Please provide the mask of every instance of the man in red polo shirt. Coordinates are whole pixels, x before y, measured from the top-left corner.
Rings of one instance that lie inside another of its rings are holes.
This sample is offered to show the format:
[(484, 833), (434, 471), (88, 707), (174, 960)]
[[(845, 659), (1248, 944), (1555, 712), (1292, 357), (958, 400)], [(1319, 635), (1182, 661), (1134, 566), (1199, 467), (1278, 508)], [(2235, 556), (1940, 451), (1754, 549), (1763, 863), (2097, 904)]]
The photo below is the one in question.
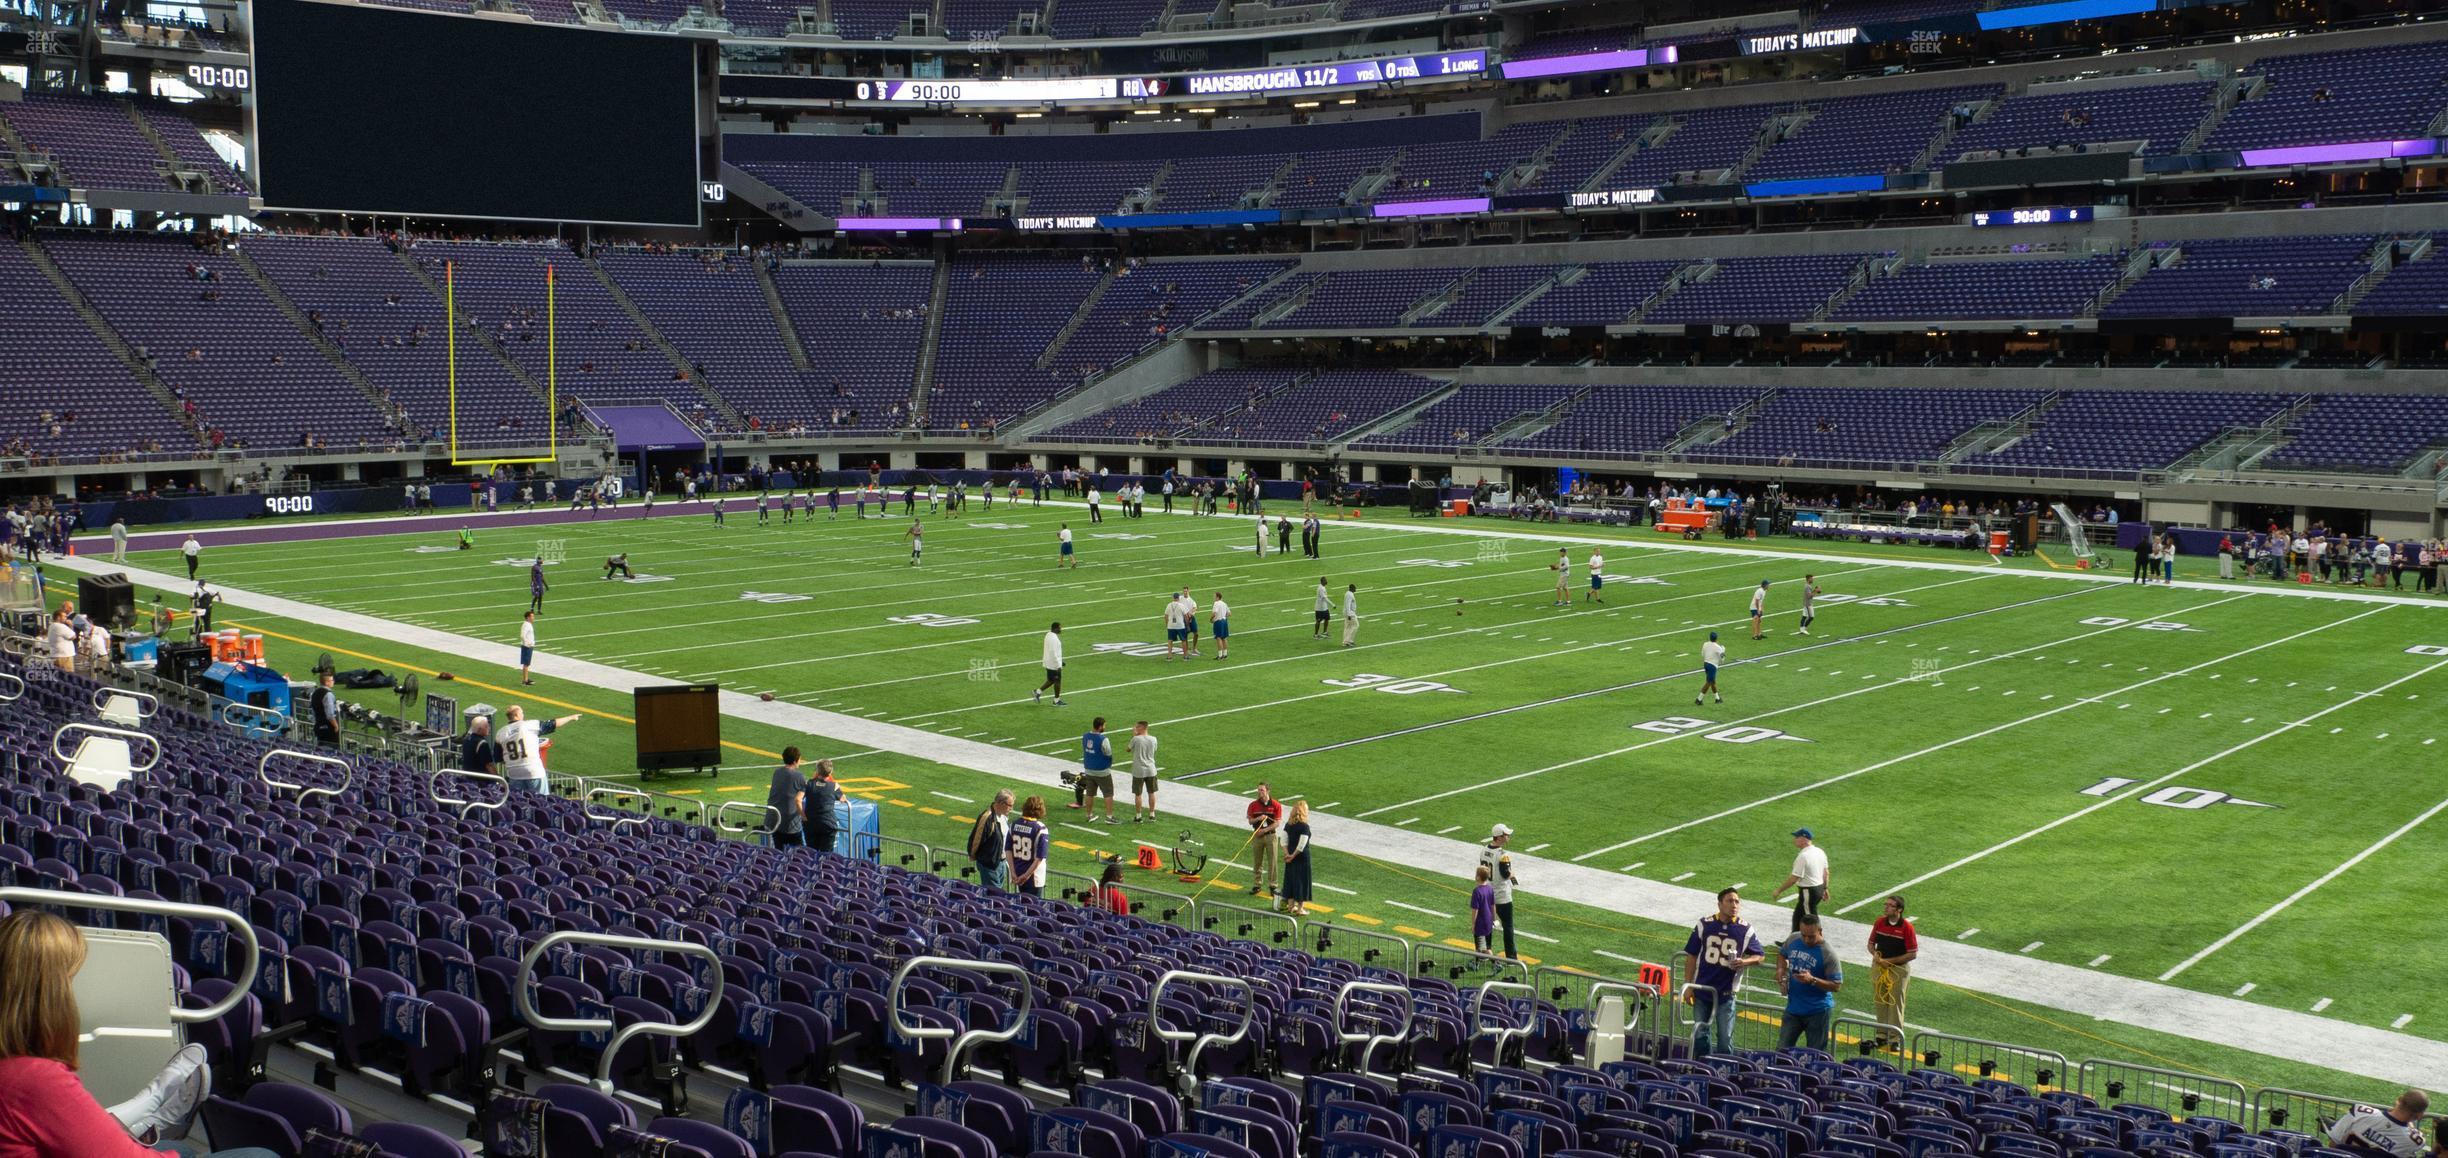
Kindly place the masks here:
[(1882, 1048), (1900, 1048), (1903, 1040), (1904, 1015), (1911, 963), (1917, 956), (1918, 946), (1915, 928), (1905, 914), (1904, 900), (1899, 896), (1891, 896), (1885, 899), (1883, 915), (1871, 926), (1868, 949), (1873, 965), (1873, 993), (1877, 1020), (1880, 1025), (1879, 1044)]
[(1252, 895), (1262, 895), (1274, 890), (1279, 879), (1280, 850), (1279, 833), (1284, 811), (1283, 806), (1272, 797), (1269, 785), (1262, 780), (1256, 787), (1256, 795), (1246, 812), (1247, 821), (1253, 830), (1251, 846)]

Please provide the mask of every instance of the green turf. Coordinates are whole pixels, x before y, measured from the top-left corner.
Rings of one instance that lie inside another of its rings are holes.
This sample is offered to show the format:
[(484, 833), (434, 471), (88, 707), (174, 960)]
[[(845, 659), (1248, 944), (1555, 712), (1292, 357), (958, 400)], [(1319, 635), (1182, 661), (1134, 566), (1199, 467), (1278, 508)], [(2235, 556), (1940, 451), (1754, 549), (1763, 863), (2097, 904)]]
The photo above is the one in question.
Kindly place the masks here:
[[(1570, 606), (1552, 606), (1551, 546), (1334, 523), (1324, 560), (1251, 558), (1247, 522), (1180, 518), (1087, 522), (1076, 508), (998, 509), (929, 520), (924, 567), (909, 567), (904, 519), (715, 527), (705, 515), (478, 533), (478, 552), (433, 551), (438, 534), (210, 549), (210, 577), (234, 585), (503, 642), (514, 640), (535, 538), (567, 540), (540, 629), (544, 650), (1047, 754), (1068, 754), (1088, 715), (1155, 721), (1168, 777), (1237, 792), (1262, 777), (1333, 815), (1470, 839), (1501, 818), (1536, 855), (1698, 887), (1744, 882), (1756, 897), (1785, 874), (1790, 828), (1810, 824), (1831, 852), (1838, 910), (1903, 886), (1933, 952), (1955, 940), (2145, 979), (2159, 976), (2442, 803), (2434, 777), (2448, 667), (2407, 647), (2448, 645), (2448, 622), (2436, 609), (2065, 582), (2010, 565), (1977, 574), (1893, 566), (1899, 560), (1966, 561), (1966, 553), (1870, 548), (1839, 562), (1639, 549), (1646, 532), (1611, 532), (1605, 605), (1583, 602), (1586, 547), (1576, 545)], [(2448, 1034), (2448, 999), (2418, 981), (2420, 958), (2371, 922), (2420, 909), (2444, 843), (2436, 824), (2414, 828), (2170, 982), (2289, 1008), (2430, 1036)], [(1923, 985), (1913, 1019), (1949, 1030), (2311, 1088), (2368, 1091), (2368, 1084), (2249, 1054)], [(1358, 895), (1320, 893), (1329, 907), (1446, 938), (1468, 935), (1461, 885), (1327, 851), (1318, 877)], [(875, 777), (889, 831), (949, 845), (990, 779), (887, 752), (845, 760), (844, 776)], [(1524, 951), (1594, 971), (1625, 970), (1597, 950), (1659, 960), (1680, 946), (1680, 928), (1533, 899), (1523, 925), (1558, 939)], [(462, 688), (461, 699), (506, 698), (513, 677), (443, 656), (234, 611), (224, 618), (275, 632), (275, 661), (302, 668), (314, 649), (348, 648), (394, 668), (451, 669), (500, 689)], [(1161, 599), (1187, 585), (1204, 606), (1220, 588), (1235, 609), (1231, 660), (1161, 657)], [(616, 773), (628, 766), (628, 731), (605, 719), (559, 738), (555, 770)], [(1361, 586), (1361, 647), (1311, 639), (1311, 595), (1319, 577)], [(704, 791), (761, 783), (769, 753), (804, 738), (733, 720), (734, 767)], [(1030, 703), (1042, 631), (1063, 619), (1070, 658), (1067, 712)], [(1694, 707), (1696, 648), (1710, 628), (1727, 636), (1726, 704)], [(1811, 569), (1829, 594), (1810, 640), (1794, 635), (1795, 582)], [(617, 716), (626, 698), (542, 678), (536, 696)], [(1749, 641), (1744, 602), (1758, 579), (1772, 579), (1768, 638)], [(1057, 828), (1087, 856), (1169, 823), (1099, 835)], [(654, 582), (605, 582), (594, 563), (618, 550)], [(1084, 566), (1057, 570), (1053, 528), (1068, 521)], [(1469, 528), (1543, 534), (1527, 524), (1470, 522)], [(1461, 916), (1444, 920), (1386, 904), (1394, 899)], [(172, 551), (132, 561), (175, 570)], [(1239, 838), (1192, 824), (1213, 845)]]

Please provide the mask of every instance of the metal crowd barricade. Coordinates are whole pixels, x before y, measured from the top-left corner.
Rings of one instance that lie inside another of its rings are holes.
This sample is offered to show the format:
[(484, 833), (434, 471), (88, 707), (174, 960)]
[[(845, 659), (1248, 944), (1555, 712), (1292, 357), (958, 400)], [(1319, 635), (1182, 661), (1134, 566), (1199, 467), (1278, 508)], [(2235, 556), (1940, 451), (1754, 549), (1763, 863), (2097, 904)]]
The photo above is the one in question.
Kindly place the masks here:
[[(564, 930), (548, 934), (529, 947), (520, 959), (512, 990), (518, 1015), (531, 1028), (562, 1032), (584, 1033), (612, 1031), (613, 1035), (600, 1052), (593, 1084), (600, 1092), (611, 1093), (610, 1070), (621, 1048), (632, 1038), (646, 1034), (688, 1038), (709, 1024), (720, 1010), (724, 983), (721, 958), (708, 946), (686, 942)], [(713, 965), (701, 1013), (689, 1023), (638, 1022), (616, 1029), (614, 1020), (547, 1018), (533, 1006), (535, 965), (551, 950), (565, 944), (598, 945), (620, 950), (674, 953), (705, 959)]]
[(1197, 913), (1200, 929), (1215, 930), (1222, 924), (1228, 928), (1227, 935), (1285, 947), (1297, 947), (1300, 922), (1289, 915), (1219, 902), (1200, 902)]
[(884, 853), (887, 848), (898, 849), (897, 863), (891, 867), (899, 867), (921, 872), (936, 871), (937, 857), (936, 850), (921, 842), (878, 834), (876, 841), (876, 854), (872, 859), (878, 863), (884, 863)]
[[(458, 808), (462, 819), (477, 811), (496, 811), (508, 804), (510, 792), (507, 779), (500, 775), (470, 770), (444, 768), (433, 771), (429, 779), (428, 794), (434, 802)], [(477, 799), (473, 794), (459, 799), (445, 794), (445, 778), (456, 778), (480, 782), (490, 782), (501, 786), (501, 797), (496, 800)]]
[(2284, 1129), (2310, 1134), (2323, 1134), (2327, 1123), (2352, 1112), (2357, 1106), (2367, 1104), (2354, 1099), (2281, 1088), (2264, 1088), (2254, 1091), (2249, 1100), (2249, 1115), (2241, 1121), (2248, 1130)]
[[(716, 829), (728, 835), (756, 834), (769, 840), (778, 830), (782, 821), (781, 810), (769, 804), (736, 800), (721, 802), (712, 815)], [(763, 823), (732, 824), (728, 818), (735, 813), (755, 814)]]
[(599, 812), (595, 806), (598, 800), (609, 799), (647, 798), (649, 794), (643, 790), (618, 786), (589, 784), (584, 787), (582, 798), (582, 810), (587, 819), (606, 823), (616, 829), (631, 825), (643, 826), (651, 820), (651, 816), (645, 813), (619, 808), (606, 812)]
[(1772, 1050), (1778, 1048), (1784, 1019), (1784, 1009), (1779, 1005), (1744, 1000), (1739, 990), (1735, 1001), (1734, 1040), (1739, 1050)]
[[(1361, 1045), (1357, 1065), (1357, 1075), (1364, 1080), (1368, 1078), (1373, 1053), (1378, 1046), (1390, 1044), (1398, 1047), (1410, 1040), (1416, 1008), (1411, 991), (1405, 986), (1387, 982), (1351, 981), (1343, 984), (1337, 991), (1333, 1000), (1333, 1023), (1339, 1046)], [(1389, 995), (1400, 1012), (1400, 1025), (1390, 1034), (1356, 1033), (1347, 1028), (1350, 996), (1357, 991)]]
[[(1830, 1019), (1831, 1045), (1838, 1047), (1850, 1045), (1861, 1055), (1866, 1056), (1879, 1052), (1881, 1048), (1877, 1044), (1882, 1035), (1893, 1033), (1898, 1042), (1897, 1047), (1886, 1049), (1886, 1053), (1902, 1056), (1902, 1034), (1870, 1018), (1839, 1013)], [(2057, 1076), (2061, 1080), (2069, 1076), (2066, 1071), (2060, 1070)], [(1847, 1042), (1847, 1029), (1852, 1030), (1851, 1040)], [(1833, 1052), (1843, 1052), (1840, 1047)]]
[[(1007, 962), (934, 956), (917, 956), (904, 961), (895, 972), (888, 988), (890, 1031), (910, 1040), (952, 1039), (946, 1051), (941, 1081), (948, 1085), (956, 1074), (960, 1056), (973, 1045), (1009, 1041), (1018, 1036), (1027, 1024), (1033, 1007), (1035, 986), (1027, 969)], [(1017, 978), (1017, 999), (1010, 1024), (996, 1029), (956, 1029), (945, 1026), (912, 1025), (904, 1020), (906, 982), (916, 969), (929, 967), (954, 968), (980, 973), (1004, 974)]]
[(2063, 1055), (2054, 1051), (1922, 1030), (1912, 1035), (1908, 1067), (1957, 1073), (1978, 1078), (1998, 1078), (2027, 1086), (2033, 1090), (2070, 1088), (2076, 1074), (2075, 1066)]
[(1196, 928), (1198, 906), (1191, 895), (1143, 886), (1127, 889), (1133, 914), (1146, 916), (1152, 913), (1154, 919), (1186, 928)]
[[(269, 787), (298, 791), (301, 801), (317, 797), (337, 797), (349, 790), (353, 783), (353, 765), (337, 758), (287, 748), (275, 748), (265, 753), (259, 761), (258, 779)], [(341, 770), (341, 783), (337, 788), (315, 787), (299, 782), (288, 782), (274, 779), (269, 770), (275, 759), (283, 757), (300, 762), (336, 767)]]
[(1520, 1025), (1508, 1026), (1491, 1024), (1485, 1018), (1485, 1005), (1490, 995), (1498, 991), (1517, 992), (1524, 999), (1534, 999), (1535, 995), (1527, 981), (1486, 980), (1482, 982), (1473, 994), (1468, 1011), (1469, 1040), (1473, 1045), (1483, 1037), (1493, 1040), (1493, 1056), (1498, 1064), (1504, 1064), (1509, 1041), (1527, 1039), (1535, 1020), (1535, 1012), (1512, 1011)]
[(1049, 868), (1046, 872), (1048, 883), (1046, 887), (1050, 895), (1062, 900), (1075, 903), (1085, 903), (1097, 895), (1098, 879), (1086, 875)]
[(1450, 946), (1433, 947), (1424, 943), (1415, 943), (1413, 953), (1413, 971), (1420, 975), (1432, 975), (1441, 967), (1449, 980), (1460, 981), (1474, 974), (1525, 986), (1530, 983), (1531, 977), (1528, 967), (1518, 960), (1494, 954)]
[(1312, 955), (1352, 961), (1361, 965), (1392, 969), (1409, 976), (1413, 967), (1413, 943), (1400, 936), (1327, 920), (1313, 920), (1303, 923), (1301, 948)]
[[(860, 830), (847, 830), (844, 834), (844, 840), (847, 846), (846, 854), (854, 859), (877, 862), (880, 855), (881, 832), (872, 834)], [(937, 858), (931, 865), (932, 871), (941, 873), (946, 863)]]
[[(1245, 978), (1183, 970), (1166, 970), (1150, 987), (1148, 1028), (1151, 1035), (1163, 1041), (1192, 1043), (1180, 1067), (1186, 1093), (1196, 1084), (1198, 1056), (1210, 1045), (1232, 1046), (1248, 1037), (1255, 1016), (1256, 994), (1254, 983)], [(1220, 985), (1239, 990), (1242, 994), (1240, 1024), (1229, 1034), (1167, 1028), (1162, 1021), (1162, 997), (1167, 987), (1178, 982), (1191, 982)], [(1017, 965), (1005, 967), (1017, 971)]]
[(2227, 1079), (2106, 1059), (2088, 1059), (2080, 1063), (2077, 1090), (2106, 1107), (2125, 1104), (2151, 1106), (2180, 1119), (2198, 1112), (2238, 1120), (2251, 1109), (2245, 1086)]
[(15, 673), (0, 672), (0, 703), (13, 702), (21, 698), (25, 693), (27, 685), (24, 679)]

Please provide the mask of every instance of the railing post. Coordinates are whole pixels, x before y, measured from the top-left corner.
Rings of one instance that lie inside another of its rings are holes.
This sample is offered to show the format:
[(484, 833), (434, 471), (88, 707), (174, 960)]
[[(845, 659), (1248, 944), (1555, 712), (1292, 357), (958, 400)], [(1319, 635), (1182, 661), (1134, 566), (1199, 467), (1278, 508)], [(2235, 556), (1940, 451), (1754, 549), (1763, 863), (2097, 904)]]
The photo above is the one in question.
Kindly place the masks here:
[[(1256, 992), (1254, 983), (1244, 978), (1182, 970), (1166, 970), (1150, 987), (1148, 1028), (1151, 1036), (1164, 1041), (1188, 1041), (1192, 1043), (1182, 1067), (1182, 1081), (1185, 1094), (1196, 1084), (1197, 1060), (1208, 1045), (1234, 1045), (1247, 1037), (1255, 1017)], [(1230, 1035), (1166, 1029), (1161, 1023), (1161, 998), (1168, 985), (1185, 981), (1220, 985), (1239, 989), (1244, 996), (1240, 1023)]]
[(232, 929), (245, 947), (244, 965), (231, 991), (220, 1000), (199, 1009), (170, 1008), (169, 1020), (190, 1024), (216, 1020), (237, 1008), (248, 996), (260, 966), (260, 948), (255, 929), (247, 919), (231, 911), (213, 907), (147, 899), (18, 887), (0, 887), (0, 901), (15, 906), (24, 904), (53, 905), (65, 908), (116, 911), (220, 923)]
[[(920, 956), (907, 959), (895, 972), (888, 986), (888, 1025), (893, 1032), (914, 1040), (952, 1039), (945, 1056), (942, 1083), (951, 1083), (961, 1056), (972, 1045), (1012, 1040), (1021, 1033), (1033, 1008), (1034, 980), (1026, 969), (1013, 963), (934, 956)], [(917, 969), (927, 967), (953, 968), (982, 973), (1006, 974), (1018, 978), (1020, 999), (1010, 1025), (994, 1030), (970, 1029), (956, 1031), (947, 1027), (910, 1025), (904, 1021), (906, 982)]]
[[(1362, 1047), (1356, 1071), (1357, 1075), (1364, 1080), (1369, 1076), (1370, 1060), (1375, 1048), (1381, 1044), (1401, 1045), (1409, 1040), (1414, 1021), (1415, 1007), (1411, 991), (1406, 987), (1386, 982), (1352, 981), (1340, 986), (1334, 997), (1334, 1025), (1339, 1047), (1359, 1043)], [(1355, 992), (1369, 992), (1391, 995), (1399, 998), (1401, 1013), (1400, 1028), (1392, 1035), (1352, 1033), (1345, 1025), (1350, 995)]]
[(562, 1032), (585, 1033), (616, 1029), (610, 1019), (567, 1019), (545, 1017), (533, 1005), (531, 990), (535, 965), (550, 950), (565, 944), (599, 945), (620, 950), (667, 952), (699, 957), (713, 963), (711, 985), (699, 1015), (689, 1023), (639, 1022), (616, 1030), (601, 1052), (593, 1083), (600, 1092), (612, 1093), (610, 1070), (619, 1051), (632, 1038), (646, 1034), (679, 1037), (691, 1036), (709, 1024), (720, 1008), (719, 1001), (724, 986), (720, 957), (710, 947), (694, 943), (565, 930), (546, 935), (522, 954), (511, 989), (518, 1016), (532, 1028)]

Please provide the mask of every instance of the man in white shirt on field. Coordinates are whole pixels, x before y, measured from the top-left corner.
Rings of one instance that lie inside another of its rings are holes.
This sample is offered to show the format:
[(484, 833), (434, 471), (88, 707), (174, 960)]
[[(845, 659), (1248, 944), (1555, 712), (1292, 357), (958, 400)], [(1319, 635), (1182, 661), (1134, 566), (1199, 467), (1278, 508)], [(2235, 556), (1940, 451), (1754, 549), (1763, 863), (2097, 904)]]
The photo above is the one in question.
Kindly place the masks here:
[(1331, 614), (1331, 594), (1326, 578), (1321, 578), (1314, 594), (1314, 617), (1313, 638), (1326, 638)]
[(1187, 656), (1186, 632), (1183, 599), (1178, 595), (1168, 601), (1165, 606), (1166, 658), (1170, 660)]
[(200, 564), (201, 545), (191, 533), (184, 541), (180, 548), (187, 567), (188, 577), (191, 581), (197, 578)]
[(1058, 530), (1058, 570), (1067, 565), (1074, 569), (1078, 566), (1072, 533), (1065, 522)]
[(544, 738), (559, 728), (578, 721), (581, 717), (576, 714), (540, 721), (525, 719), (523, 706), (514, 704), (506, 709), (507, 724), (500, 733), (501, 768), (511, 790), (541, 794), (546, 791), (545, 770), (542, 753)]
[(1765, 599), (1769, 585), (1769, 580), (1762, 580), (1757, 588), (1753, 591), (1749, 610), (1752, 632), (1751, 639), (1758, 640), (1764, 638), (1762, 627)]
[(1091, 524), (1102, 523), (1101, 506), (1101, 500), (1102, 496), (1101, 483), (1097, 482), (1090, 482), (1086, 497), (1089, 510)]
[(1821, 592), (1815, 581), (1815, 575), (1806, 573), (1802, 587), (1798, 634), (1804, 636), (1810, 636), (1809, 628), (1815, 617), (1815, 602)]
[(109, 528), (112, 542), (112, 563), (124, 563), (128, 536), (128, 532), (123, 519), (115, 517)]
[(1594, 547), (1588, 558), (1588, 587), (1584, 595), (1585, 601), (1603, 603), (1603, 575), (1604, 555)]
[(522, 685), (533, 685), (530, 672), (537, 644), (535, 629), (535, 612), (530, 610), (525, 612), (519, 634), (520, 647), (519, 664)]
[(1718, 688), (1719, 669), (1725, 662), (1726, 650), (1721, 643), (1717, 632), (1711, 631), (1701, 649), (1704, 677), (1704, 685), (1700, 695), (1695, 696), (1695, 705), (1701, 704), (1706, 696), (1715, 695), (1717, 703), (1723, 703), (1722, 695)]
[(1349, 584), (1343, 602), (1343, 636), (1342, 647), (1349, 648), (1356, 646), (1356, 640), (1360, 618), (1357, 605), (1356, 584)]
[(1829, 891), (1830, 876), (1827, 854), (1817, 846), (1811, 828), (1799, 828), (1791, 834), (1797, 853), (1790, 873), (1772, 893), (1771, 901), (1779, 900), (1788, 888), (1796, 891), (1796, 900), (1793, 916), (1793, 929), (1798, 931), (1804, 917), (1816, 916)]
[(1149, 731), (1149, 723), (1143, 719), (1136, 722), (1127, 744), (1134, 806), (1134, 823), (1153, 819), (1156, 814), (1157, 772), (1156, 755), (1159, 741)]
[(1067, 706), (1062, 697), (1062, 680), (1064, 665), (1064, 654), (1061, 636), (1061, 625), (1058, 621), (1052, 623), (1043, 640), (1041, 655), (1046, 678), (1044, 683), (1032, 693), (1032, 699), (1042, 703), (1044, 691), (1051, 689), (1055, 696), (1053, 702), (1055, 706)]
[(1226, 656), (1230, 631), (1229, 626), (1229, 608), (1220, 591), (1215, 593), (1215, 598), (1211, 610), (1211, 628), (1217, 651), (1216, 659), (1223, 660)]

